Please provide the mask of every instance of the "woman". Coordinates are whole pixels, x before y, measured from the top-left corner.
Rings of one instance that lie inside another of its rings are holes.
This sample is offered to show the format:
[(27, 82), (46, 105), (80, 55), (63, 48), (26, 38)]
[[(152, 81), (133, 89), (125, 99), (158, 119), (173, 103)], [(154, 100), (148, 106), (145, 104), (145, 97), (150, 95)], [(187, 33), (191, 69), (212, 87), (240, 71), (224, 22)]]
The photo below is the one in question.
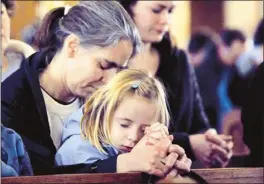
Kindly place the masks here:
[[(170, 124), (170, 132), (174, 132), (174, 143), (178, 144), (184, 148), (189, 158), (195, 159), (195, 158), (202, 162), (206, 167), (213, 166), (215, 162), (220, 162), (220, 166), (226, 166), (232, 154), (231, 150), (232, 142), (227, 142), (212, 129), (208, 130), (209, 124), (203, 108), (196, 79), (192, 68), (188, 63), (186, 56), (183, 51), (172, 48), (168, 35), (168, 31), (170, 15), (176, 3), (172, 1), (148, 1), (126, 0), (119, 0), (119, 1), (132, 17), (139, 30), (144, 46), (143, 51), (131, 59), (129, 63), (129, 68), (141, 69), (147, 71), (156, 76), (164, 83), (168, 94), (169, 107), (172, 120)], [(224, 137), (229, 139), (231, 137)]]
[[(21, 68), (9, 77), (2, 85), (2, 94), (1, 98), (2, 116), (1, 120), (4, 125), (13, 129), (20, 134), (29, 153), (33, 169), (35, 174), (42, 174), (74, 172), (90, 172), (91, 167), (84, 165), (80, 165), (62, 168), (62, 170), (53, 169), (54, 161), (54, 156), (61, 143), (61, 136), (64, 120), (67, 116), (80, 107), (81, 103), (80, 98), (85, 98), (90, 95), (98, 88), (109, 81), (116, 72), (121, 68), (126, 67), (128, 59), (136, 53), (140, 45), (140, 39), (136, 28), (132, 20), (119, 3), (110, 1), (101, 2), (93, 1), (87, 1), (79, 4), (71, 8), (68, 12), (63, 8), (58, 8), (51, 11), (44, 19), (41, 26), (38, 39), (39, 44), (43, 44), (41, 51), (31, 56), (23, 62)], [(112, 160), (97, 163), (98, 168), (97, 171), (102, 172), (109, 168), (101, 166)]]

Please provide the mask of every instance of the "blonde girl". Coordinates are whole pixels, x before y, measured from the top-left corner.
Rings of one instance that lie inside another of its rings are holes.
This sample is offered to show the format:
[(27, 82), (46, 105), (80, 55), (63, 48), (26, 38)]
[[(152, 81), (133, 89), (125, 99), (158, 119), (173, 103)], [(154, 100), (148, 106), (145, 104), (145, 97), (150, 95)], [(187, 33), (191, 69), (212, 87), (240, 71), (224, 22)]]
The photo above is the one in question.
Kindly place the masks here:
[[(169, 120), (169, 115), (166, 104), (166, 96), (164, 92), (163, 85), (156, 79), (143, 72), (136, 70), (125, 70), (120, 72), (106, 85), (95, 92), (84, 105), (84, 107), (74, 114), (66, 124), (63, 134), (63, 144), (56, 155), (56, 161), (58, 165), (66, 165), (84, 163), (93, 163), (99, 160), (107, 160), (116, 157), (116, 172), (140, 171), (159, 176), (164, 176), (170, 172), (175, 166), (178, 155), (182, 156), (189, 162), (184, 165), (184, 170), (189, 170), (190, 162), (182, 149), (171, 149), (171, 140), (168, 135), (167, 128)], [(78, 118), (82, 114), (82, 119)], [(168, 150), (173, 150), (171, 154)]]

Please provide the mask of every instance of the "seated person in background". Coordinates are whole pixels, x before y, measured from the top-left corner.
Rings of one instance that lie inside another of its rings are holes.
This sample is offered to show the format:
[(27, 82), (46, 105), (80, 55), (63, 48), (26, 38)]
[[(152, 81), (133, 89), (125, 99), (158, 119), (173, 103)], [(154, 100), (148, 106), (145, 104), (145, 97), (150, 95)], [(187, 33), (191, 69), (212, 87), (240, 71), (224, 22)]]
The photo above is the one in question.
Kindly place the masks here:
[[(248, 56), (246, 42), (246, 38), (244, 34), (240, 30), (230, 29), (224, 29), (220, 34), (222, 42), (220, 45), (220, 54), (223, 58), (223, 62), (226, 64), (227, 68), (225, 72), (228, 73), (228, 84), (227, 88), (229, 97), (233, 108), (237, 107), (240, 108), (243, 102), (246, 97), (247, 84), (251, 73), (253, 73), (253, 67), (249, 70), (248, 68), (251, 62), (252, 62)], [(240, 63), (243, 62), (243, 64)]]
[(11, 129), (7, 128), (2, 125), (1, 126), (1, 177), (20, 176), (24, 176), (33, 175), (33, 171), (30, 162), (30, 160), (26, 151), (23, 143), (21, 138), (16, 132)]
[(21, 34), (21, 38), (24, 42), (28, 44), (37, 50), (38, 50), (37, 46), (35, 46), (35, 43), (34, 43), (37, 31), (39, 28), (41, 24), (41, 20), (37, 19), (36, 18), (35, 22), (32, 23), (27, 25), (22, 29)]
[[(233, 56), (228, 58), (233, 58), (233, 63), (232, 72), (229, 72), (228, 78), (229, 82), (225, 85), (228, 89), (228, 96), (230, 100), (231, 104), (232, 110), (228, 112), (225, 116), (223, 120), (223, 134), (230, 134), (234, 136), (234, 155), (238, 156), (242, 156), (240, 159), (244, 160), (243, 156), (245, 156), (249, 155), (250, 151), (247, 146), (243, 141), (243, 132), (247, 131), (241, 122), (241, 107), (248, 106), (248, 97), (254, 93), (249, 91), (249, 85), (257, 67), (263, 60), (263, 19), (261, 19), (260, 23), (259, 23), (255, 32), (254, 39), (254, 46), (246, 52), (245, 49), (245, 37), (240, 31), (236, 30), (224, 30), (221, 34), (222, 41), (227, 45), (225, 50), (227, 54)], [(243, 166), (242, 160), (238, 162), (238, 164)]]
[[(221, 110), (223, 114), (231, 112), (233, 108), (241, 106), (241, 101), (242, 101), (245, 94), (245, 89), (240, 87), (236, 87), (234, 92), (233, 93), (235, 94), (230, 94), (229, 92), (230, 87), (233, 87), (236, 74), (238, 72), (238, 68), (236, 68), (236, 64), (241, 58), (245, 52), (246, 50), (246, 38), (244, 34), (240, 31), (238, 30), (226, 29), (222, 31), (221, 31), (220, 35), (221, 39), (221, 44), (219, 44), (219, 54), (222, 59), (222, 61), (225, 65), (226, 66), (222, 77), (226, 80), (221, 80), (221, 86), (224, 86), (225, 89), (227, 94), (226, 93), (230, 105)], [(219, 95), (222, 96), (224, 95)]]
[(218, 36), (212, 29), (205, 27), (207, 28), (202, 28), (193, 33), (189, 42), (188, 47), (188, 51), (190, 58), (189, 62), (194, 66), (195, 72), (197, 79), (204, 108), (206, 114), (212, 127), (218, 129), (219, 123), (218, 124), (219, 114), (219, 97), (217, 93), (217, 89), (219, 85), (220, 80), (223, 69), (223, 65), (220, 57), (217, 51)]
[(2, 1), (1, 2), (1, 17), (2, 31), (1, 35), (2, 45), (1, 55), (2, 65), (2, 75), (1, 82), (2, 82), (20, 67), (22, 60), (26, 58), (35, 52), (33, 48), (27, 44), (21, 41), (17, 40), (10, 40), (10, 18), (13, 14), (15, 7), (15, 1), (13, 0), (4, 0)]
[(239, 59), (236, 63), (236, 67), (238, 68), (238, 75), (243, 78), (246, 77), (256, 69), (258, 65), (260, 65), (263, 61), (263, 41), (264, 23), (264, 19), (262, 18), (258, 24), (255, 31), (253, 38), (253, 43), (247, 50)]
[(65, 126), (63, 133), (63, 144), (58, 151), (56, 155), (56, 163), (59, 165), (67, 165), (83, 163), (93, 163), (99, 160), (103, 160), (113, 156), (119, 155), (116, 163), (107, 167), (116, 167), (116, 172), (128, 172), (135, 171), (144, 172), (162, 177), (175, 177), (180, 170), (189, 171), (191, 164), (191, 160), (187, 158), (183, 149), (177, 145), (171, 143), (173, 138), (169, 136), (167, 127), (169, 122), (169, 115), (166, 104), (166, 96), (162, 85), (157, 79), (150, 77), (145, 73), (137, 70), (125, 70), (120, 72), (105, 86), (96, 91), (80, 110), (73, 114)]
[(240, 55), (235, 64), (235, 70), (229, 85), (228, 89), (228, 93), (232, 102), (237, 106), (241, 107), (242, 106), (245, 99), (247, 99), (247, 95), (248, 85), (255, 71), (258, 66), (263, 60), (263, 37), (264, 27), (263, 18), (258, 25), (254, 35), (254, 41), (253, 46), (246, 51)]

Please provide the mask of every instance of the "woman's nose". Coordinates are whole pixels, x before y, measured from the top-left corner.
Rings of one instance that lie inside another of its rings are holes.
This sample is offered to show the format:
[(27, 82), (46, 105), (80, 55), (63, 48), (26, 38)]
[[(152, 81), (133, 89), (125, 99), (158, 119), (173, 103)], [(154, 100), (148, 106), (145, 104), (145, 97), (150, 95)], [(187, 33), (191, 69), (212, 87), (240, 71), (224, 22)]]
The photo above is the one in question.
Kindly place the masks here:
[(160, 22), (162, 25), (166, 25), (167, 26), (169, 24), (170, 20), (170, 13), (166, 11), (162, 13), (160, 18)]

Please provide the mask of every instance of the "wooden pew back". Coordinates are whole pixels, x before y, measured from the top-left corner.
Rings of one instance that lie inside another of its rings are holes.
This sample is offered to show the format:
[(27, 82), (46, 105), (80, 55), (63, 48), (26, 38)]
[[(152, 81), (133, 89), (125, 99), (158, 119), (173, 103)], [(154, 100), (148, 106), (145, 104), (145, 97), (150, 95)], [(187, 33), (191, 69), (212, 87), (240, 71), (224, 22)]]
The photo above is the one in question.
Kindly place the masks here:
[[(2, 178), (1, 181), (4, 184), (23, 184), (21, 183), (29, 184), (44, 183), (46, 184), (55, 183), (59, 184), (64, 183), (76, 183), (80, 184), (89, 183), (147, 183), (146, 179), (142, 173), (107, 173), (105, 174), (72, 174), (54, 175), (42, 176), (20, 177), (12, 177)], [(224, 168), (222, 169), (194, 169), (193, 171), (202, 177), (209, 183), (263, 183), (263, 168)], [(177, 183), (177, 180), (173, 182)]]

